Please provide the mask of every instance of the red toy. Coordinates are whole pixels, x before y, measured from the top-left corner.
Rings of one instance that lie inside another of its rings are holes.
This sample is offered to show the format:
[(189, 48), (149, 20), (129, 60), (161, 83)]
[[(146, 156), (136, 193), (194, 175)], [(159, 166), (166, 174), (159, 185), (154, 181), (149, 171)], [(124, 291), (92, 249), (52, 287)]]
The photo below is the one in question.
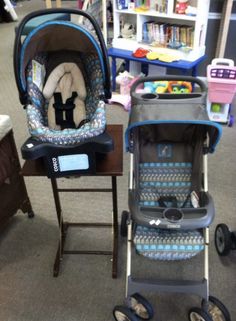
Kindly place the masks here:
[(175, 12), (179, 14), (185, 14), (186, 9), (188, 8), (189, 2), (188, 0), (177, 0), (176, 5)]

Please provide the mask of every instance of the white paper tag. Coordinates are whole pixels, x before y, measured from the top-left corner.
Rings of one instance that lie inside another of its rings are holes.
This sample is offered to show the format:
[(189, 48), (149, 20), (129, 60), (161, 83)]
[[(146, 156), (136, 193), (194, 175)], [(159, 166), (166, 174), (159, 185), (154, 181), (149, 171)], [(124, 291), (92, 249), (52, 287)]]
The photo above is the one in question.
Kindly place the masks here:
[(38, 62), (34, 60), (32, 60), (32, 80), (35, 85), (42, 91), (45, 77), (45, 69), (44, 65), (42, 65)]

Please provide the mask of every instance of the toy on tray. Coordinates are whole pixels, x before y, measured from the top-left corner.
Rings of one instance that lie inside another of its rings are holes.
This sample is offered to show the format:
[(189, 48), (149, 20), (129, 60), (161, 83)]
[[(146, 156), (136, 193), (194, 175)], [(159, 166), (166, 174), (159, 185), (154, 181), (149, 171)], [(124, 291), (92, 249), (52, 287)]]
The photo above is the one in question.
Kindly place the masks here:
[(130, 88), (135, 81), (143, 75), (143, 74), (133, 77), (128, 71), (125, 71), (121, 73), (116, 77), (116, 83), (120, 85), (120, 93), (113, 93), (111, 99), (108, 100), (109, 104), (116, 103), (123, 105), (124, 109), (128, 111), (130, 110), (131, 106)]
[(168, 81), (155, 81), (153, 82), (145, 82), (144, 85), (144, 91), (147, 93), (165, 93), (167, 91), (168, 85)]
[(192, 91), (192, 86), (190, 82), (182, 81), (154, 81), (152, 82), (145, 82), (144, 85), (144, 91), (147, 93), (157, 93), (159, 94), (167, 92), (170, 93), (176, 94), (191, 93)]
[(227, 123), (231, 127), (234, 122), (234, 116), (230, 114), (231, 108), (231, 104), (235, 94), (236, 90), (236, 68), (234, 65), (234, 60), (222, 58), (212, 59), (211, 65), (208, 65), (207, 69), (208, 91), (208, 100), (207, 107), (209, 118), (214, 121), (222, 123)]
[(190, 82), (182, 81), (169, 81), (168, 86), (168, 92), (171, 93), (177, 94), (190, 93), (192, 92), (192, 86)]

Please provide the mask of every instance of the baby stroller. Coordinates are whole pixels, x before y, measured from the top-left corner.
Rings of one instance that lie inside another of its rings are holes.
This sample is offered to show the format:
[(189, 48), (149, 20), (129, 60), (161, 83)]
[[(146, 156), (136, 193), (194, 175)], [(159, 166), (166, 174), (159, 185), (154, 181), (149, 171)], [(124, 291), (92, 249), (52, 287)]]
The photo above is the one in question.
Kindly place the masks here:
[[(113, 141), (106, 131), (105, 100), (111, 98), (110, 87), (110, 74), (109, 65), (105, 43), (99, 26), (95, 20), (85, 12), (74, 9), (50, 9), (35, 12), (28, 15), (23, 19), (16, 31), (16, 35), (14, 51), (14, 67), (15, 77), (19, 93), (20, 101), (26, 110), (29, 131), (31, 136), (22, 147), (22, 155), (24, 159), (34, 160), (42, 157), (46, 166), (48, 177), (56, 177), (80, 174), (90, 174), (96, 172), (96, 158), (114, 149), (113, 148)], [(31, 21), (44, 16), (48, 17), (26, 36), (24, 30)], [(94, 33), (90, 31), (83, 25), (77, 23), (81, 17), (92, 25)], [(70, 17), (69, 21), (64, 20), (65, 16)]]
[[(126, 131), (126, 145), (130, 155), (129, 202), (129, 211), (122, 212), (121, 231), (122, 236), (127, 236), (126, 302), (128, 306), (116, 306), (113, 312), (114, 318), (118, 321), (125, 320), (135, 321), (140, 319), (149, 320), (153, 315), (153, 309), (149, 302), (139, 294), (140, 291), (153, 292), (166, 292), (194, 294), (202, 298), (201, 308), (195, 307), (189, 311), (189, 321), (196, 321), (230, 320), (229, 312), (219, 300), (209, 295), (208, 251), (209, 237), (209, 229), (215, 214), (213, 200), (208, 191), (207, 157), (208, 153), (213, 153), (220, 138), (222, 129), (219, 124), (209, 121), (206, 109), (206, 89), (204, 83), (197, 78), (176, 76), (148, 77), (137, 80), (131, 89), (132, 105), (128, 127)], [(132, 277), (131, 270), (131, 257), (132, 243), (137, 253), (153, 260), (165, 260), (169, 261), (189, 259), (204, 250), (204, 275), (201, 281), (183, 280), (155, 280)], [(162, 80), (173, 81), (187, 81), (192, 83), (195, 89), (199, 86), (199, 90), (190, 93), (174, 94), (135, 93), (137, 88), (142, 83)]]

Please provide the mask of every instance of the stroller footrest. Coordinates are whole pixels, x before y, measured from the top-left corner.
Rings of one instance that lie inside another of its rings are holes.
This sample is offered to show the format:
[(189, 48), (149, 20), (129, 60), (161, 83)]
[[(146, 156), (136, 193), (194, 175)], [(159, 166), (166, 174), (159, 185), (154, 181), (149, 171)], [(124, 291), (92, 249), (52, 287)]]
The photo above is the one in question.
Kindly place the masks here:
[(199, 281), (185, 280), (156, 280), (132, 278), (129, 275), (128, 280), (128, 297), (134, 293), (143, 292), (141, 291), (148, 292), (154, 292), (154, 293), (158, 292), (181, 293), (194, 294), (199, 296), (207, 300), (208, 298), (208, 289), (207, 280), (203, 279)]

